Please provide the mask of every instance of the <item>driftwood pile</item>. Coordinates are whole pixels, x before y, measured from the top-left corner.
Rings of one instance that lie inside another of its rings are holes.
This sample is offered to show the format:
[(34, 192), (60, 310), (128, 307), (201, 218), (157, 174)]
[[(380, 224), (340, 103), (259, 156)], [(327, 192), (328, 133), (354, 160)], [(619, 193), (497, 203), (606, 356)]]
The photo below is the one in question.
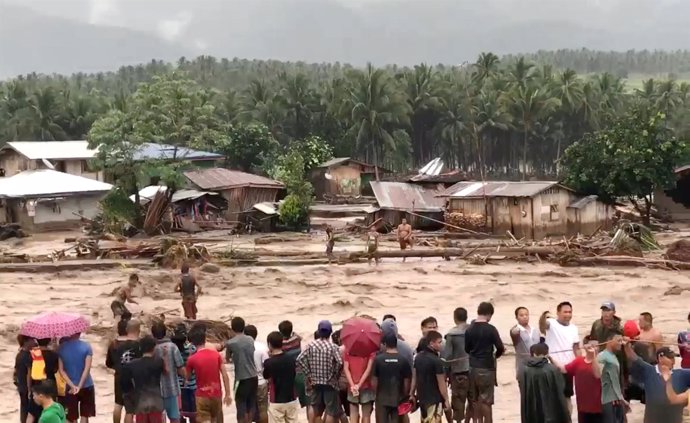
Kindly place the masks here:
[(468, 214), (460, 212), (446, 212), (444, 215), (444, 221), (452, 226), (446, 226), (449, 231), (454, 231), (459, 230), (454, 227), (460, 228), (469, 229), (479, 232), (485, 232), (487, 227), (486, 220), (486, 216), (479, 214)]

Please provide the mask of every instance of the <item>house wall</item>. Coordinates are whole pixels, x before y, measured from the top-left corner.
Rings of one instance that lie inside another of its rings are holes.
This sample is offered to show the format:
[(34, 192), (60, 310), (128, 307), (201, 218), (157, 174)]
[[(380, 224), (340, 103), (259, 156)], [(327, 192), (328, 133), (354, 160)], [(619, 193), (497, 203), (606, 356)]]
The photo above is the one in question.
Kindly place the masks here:
[(602, 202), (598, 201), (593, 201), (580, 208), (569, 207), (567, 210), (567, 234), (570, 235), (582, 234), (588, 236), (592, 235), (600, 229), (607, 230), (612, 228), (615, 211), (613, 207)]
[[(29, 160), (24, 156), (13, 150), (6, 150), (0, 156), (0, 168), (5, 169), (5, 177), (9, 177), (26, 170), (47, 169), (48, 167), (44, 164), (42, 160)], [(87, 160), (75, 159), (73, 160), (50, 160), (54, 165), (56, 170), (66, 173), (100, 181), (104, 180), (104, 171), (89, 171)]]
[(245, 212), (250, 212), (253, 205), (262, 202), (275, 202), (278, 194), (280, 190), (275, 188), (238, 188), (221, 191), (221, 195), (228, 201), (228, 208), (225, 214), (227, 221), (241, 222), (240, 215)]
[(550, 236), (561, 236), (568, 233), (567, 220), (567, 209), (570, 204), (578, 199), (576, 195), (570, 191), (555, 186), (544, 191), (533, 198), (534, 231), (533, 236), (534, 239), (541, 239)]
[(654, 203), (660, 213), (669, 215), (673, 221), (690, 221), (690, 209), (681, 203), (674, 201), (663, 189), (657, 189), (654, 193)]
[(95, 217), (100, 211), (98, 204), (103, 195), (82, 195), (80, 196), (66, 197), (55, 200), (44, 200), (37, 202), (34, 216), (29, 216), (27, 211), (25, 199), (18, 199), (8, 200), (8, 206), (11, 210), (12, 217), (14, 223), (19, 223), (25, 231), (35, 232), (70, 229), (80, 227), (82, 223), (80, 217), (74, 214), (75, 213), (90, 219)]
[[(362, 173), (361, 166), (353, 164), (351, 165), (341, 165), (332, 167), (329, 169), (315, 169), (311, 175), (311, 182), (315, 189), (316, 199), (323, 199), (324, 195), (352, 195), (354, 196), (361, 195), (361, 175)], [(332, 179), (325, 179), (325, 173), (330, 173)]]

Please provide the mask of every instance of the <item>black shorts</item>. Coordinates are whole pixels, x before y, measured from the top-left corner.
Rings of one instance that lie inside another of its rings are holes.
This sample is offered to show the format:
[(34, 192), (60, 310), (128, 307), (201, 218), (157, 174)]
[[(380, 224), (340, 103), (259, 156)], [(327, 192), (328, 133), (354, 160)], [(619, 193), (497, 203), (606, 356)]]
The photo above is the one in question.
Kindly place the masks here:
[(20, 416), (24, 419), (26, 419), (26, 416), (29, 415), (33, 416), (35, 421), (38, 421), (42, 413), (42, 407), (37, 404), (32, 398), (30, 393), (27, 391), (19, 392), (20, 398)]
[(66, 410), (66, 415), (67, 421), (77, 421), (81, 417), (96, 417), (95, 391), (93, 386), (89, 387), (80, 389), (78, 393), (74, 395), (68, 393), (65, 398)]
[(603, 423), (603, 415), (600, 413), (578, 413), (578, 423)]
[(376, 404), (375, 409), (376, 423), (399, 423), (400, 419), (398, 412), (398, 407), (387, 406)]
[(328, 416), (337, 417), (340, 415), (342, 409), (339, 397), (339, 393), (334, 387), (327, 385), (313, 385), (310, 397), (310, 405), (314, 408), (317, 415), (319, 415), (325, 412)]
[(563, 374), (565, 385), (564, 392), (564, 396), (568, 398), (570, 398), (574, 395), (573, 376), (571, 376), (567, 374)]
[(235, 391), (235, 400), (238, 418), (254, 412), (254, 411), (257, 406), (258, 384), (258, 377), (252, 377), (254, 378), (244, 379), (236, 382)]

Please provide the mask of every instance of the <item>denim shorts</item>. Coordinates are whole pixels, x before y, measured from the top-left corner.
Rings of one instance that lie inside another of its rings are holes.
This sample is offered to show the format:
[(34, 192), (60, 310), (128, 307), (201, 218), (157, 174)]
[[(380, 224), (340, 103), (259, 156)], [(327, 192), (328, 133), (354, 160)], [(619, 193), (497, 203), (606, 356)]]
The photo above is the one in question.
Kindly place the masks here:
[(173, 396), (169, 397), (163, 397), (165, 412), (169, 420), (179, 420), (180, 418), (179, 400), (178, 396)]

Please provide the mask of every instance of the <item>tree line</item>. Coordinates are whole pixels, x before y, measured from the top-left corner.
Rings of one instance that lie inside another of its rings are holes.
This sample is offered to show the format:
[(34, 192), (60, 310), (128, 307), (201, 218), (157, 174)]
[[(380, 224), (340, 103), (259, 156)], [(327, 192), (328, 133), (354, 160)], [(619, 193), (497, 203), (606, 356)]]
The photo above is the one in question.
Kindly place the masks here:
[[(409, 171), (436, 157), (442, 157), (447, 169), (456, 168), (475, 176), (501, 178), (556, 177), (562, 175), (561, 159), (566, 149), (589, 133), (605, 130), (632, 110), (645, 109), (663, 113), (663, 124), (677, 139), (686, 139), (690, 129), (690, 84), (672, 79), (648, 79), (640, 89), (626, 88), (625, 80), (606, 63), (630, 63), (621, 59), (629, 53), (602, 53), (566, 50), (500, 58), (492, 53), (481, 54), (475, 62), (453, 66), (421, 64), (412, 68), (394, 66), (355, 68), (341, 63), (317, 64), (221, 59), (205, 56), (190, 60), (181, 57), (176, 64), (154, 61), (144, 65), (123, 67), (114, 72), (65, 76), (29, 74), (0, 83), (0, 141), (89, 139), (108, 140), (130, 137), (218, 151), (228, 155), (232, 167), (267, 171), (263, 162), (278, 150), (282, 154), (293, 146), (323, 142), (330, 155), (356, 157), (397, 171)], [(637, 52), (631, 55), (637, 64), (628, 69), (637, 71), (648, 60), (671, 60), (681, 69), (688, 60), (688, 52)], [(150, 116), (164, 103), (176, 110), (183, 121), (172, 122), (162, 114)], [(578, 61), (591, 55), (598, 57), (599, 66), (583, 67)], [(143, 116), (151, 118), (138, 123), (130, 121)], [(591, 73), (592, 68), (608, 70)], [(573, 68), (588, 71), (579, 74)]]

